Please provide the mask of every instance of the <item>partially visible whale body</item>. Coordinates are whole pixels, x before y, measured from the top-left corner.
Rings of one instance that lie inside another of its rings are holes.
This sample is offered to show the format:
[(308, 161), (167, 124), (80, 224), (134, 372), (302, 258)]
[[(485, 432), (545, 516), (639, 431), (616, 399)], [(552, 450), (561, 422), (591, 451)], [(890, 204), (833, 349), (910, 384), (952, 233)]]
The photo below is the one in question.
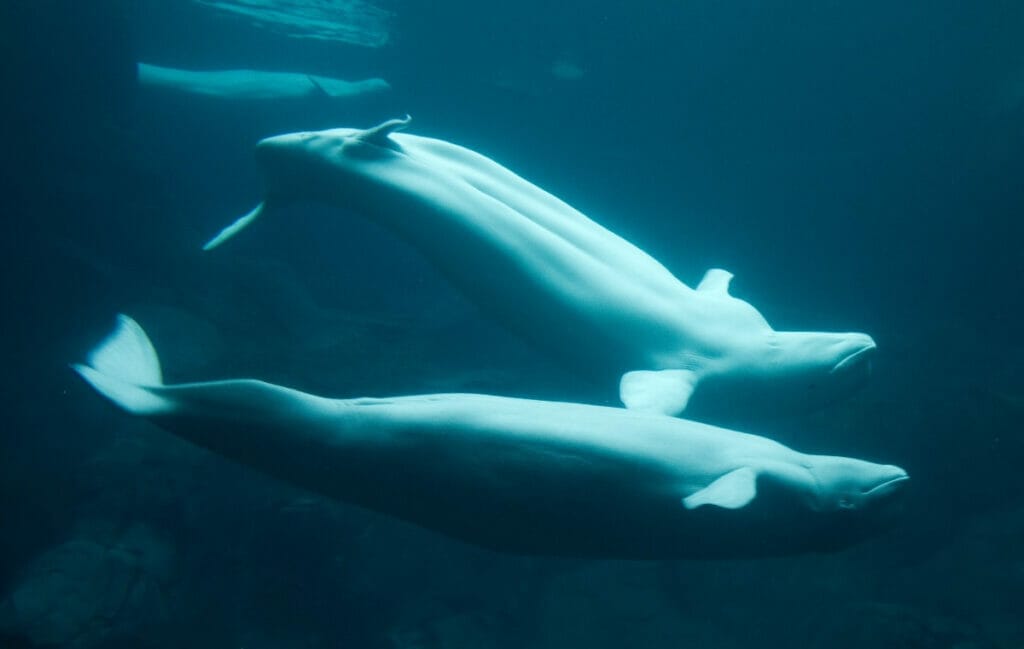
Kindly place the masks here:
[(206, 248), (215, 248), (275, 206), (303, 199), (320, 201), (369, 216), (417, 247), (454, 285), (504, 325), (557, 356), (565, 358), (606, 384), (618, 381), (621, 401), (632, 409), (715, 420), (804, 411), (843, 397), (865, 382), (875, 344), (865, 333), (776, 332), (753, 306), (729, 294), (730, 272), (710, 269), (695, 290), (686, 285), (652, 257), (548, 193), (478, 153), (444, 141), (396, 132), (409, 118), (365, 130), (347, 128), (283, 135), (262, 140), (256, 150), (268, 183), (263, 203), (211, 239)]
[(141, 326), (123, 315), (116, 330), (90, 353), (87, 364), (73, 366), (97, 391), (125, 411), (145, 417), (177, 435), (231, 459), (325, 496), (381, 512), (476, 545), (503, 552), (542, 555), (641, 559), (754, 557), (841, 549), (878, 531), (892, 521), (909, 476), (901, 468), (848, 458), (802, 454), (768, 439), (676, 418), (615, 408), (469, 394), (445, 394), (375, 399), (328, 399), (250, 379), (164, 386), (157, 354)]
[(186, 70), (139, 63), (137, 67), (138, 82), (143, 87), (228, 100), (275, 100), (317, 97), (330, 98), (345, 98), (387, 90), (391, 87), (384, 79), (375, 78), (353, 81), (297, 72), (285, 72), (244, 69), (210, 70)]

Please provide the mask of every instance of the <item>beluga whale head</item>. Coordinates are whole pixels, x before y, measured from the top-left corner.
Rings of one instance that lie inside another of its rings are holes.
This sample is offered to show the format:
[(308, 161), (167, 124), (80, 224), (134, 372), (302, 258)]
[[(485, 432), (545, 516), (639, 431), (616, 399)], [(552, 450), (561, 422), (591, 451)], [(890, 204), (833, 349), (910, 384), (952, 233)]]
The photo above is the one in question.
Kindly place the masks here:
[(807, 409), (801, 406), (809, 402), (823, 406), (837, 401), (864, 386), (870, 377), (873, 358), (877, 349), (874, 340), (865, 333), (797, 332), (780, 331), (768, 336), (769, 353), (761, 356), (760, 369), (764, 372), (768, 386), (761, 389), (764, 399), (772, 402), (768, 408), (791, 412)]
[(412, 118), (407, 116), (400, 119), (393, 119), (369, 129), (341, 128), (283, 134), (262, 139), (256, 145), (256, 158), (264, 172), (267, 198), (273, 200), (289, 200), (299, 197), (308, 200), (330, 200), (338, 198), (353, 200), (358, 192), (353, 192), (350, 183), (358, 182), (361, 190), (369, 183), (381, 178), (374, 172), (391, 159), (401, 155), (401, 146), (389, 135), (408, 126)]
[(810, 456), (812, 460), (808, 469), (815, 482), (815, 488), (813, 492), (812, 507), (819, 511), (862, 511), (868, 509), (886, 509), (900, 501), (910, 478), (905, 470), (897, 466), (877, 464), (854, 458), (834, 456)]
[[(749, 466), (733, 471), (716, 480), (708, 487), (684, 499), (683, 506), (706, 517), (716, 528), (725, 528), (730, 533), (715, 539), (717, 551), (728, 552), (730, 541), (745, 536), (754, 536), (766, 547), (791, 544), (797, 538), (802, 551), (819, 552), (836, 551), (881, 534), (899, 522), (910, 478), (902, 468), (846, 457), (802, 454), (797, 460), (774, 457), (772, 451), (763, 452), (749, 460)], [(746, 518), (730, 519), (728, 515), (729, 508), (746, 511)]]
[[(730, 363), (744, 362), (743, 371), (736, 371), (731, 368), (720, 370), (713, 361), (700, 380), (700, 389), (695, 391), (686, 409), (687, 416), (726, 425), (751, 418), (784, 416), (825, 407), (840, 401), (859, 390), (867, 383), (871, 373), (871, 360), (877, 349), (870, 336), (861, 333), (773, 332), (755, 337), (757, 342), (743, 345), (740, 353), (730, 359)], [(750, 355), (743, 361), (742, 354)]]
[[(871, 336), (857, 332), (776, 331), (752, 305), (727, 293), (723, 288), (709, 296), (707, 276), (695, 292), (702, 301), (713, 301), (713, 308), (706, 307), (703, 327), (701, 338), (711, 340), (693, 378), (700, 383), (686, 407), (687, 416), (725, 425), (752, 418), (793, 414), (826, 406), (845, 398), (865, 385), (870, 376), (877, 347)], [(732, 275), (716, 269), (709, 272), (709, 276), (722, 275), (725, 282)]]
[(897, 466), (879, 464), (848, 457), (810, 455), (808, 470), (814, 483), (809, 492), (808, 506), (818, 514), (815, 518), (820, 526), (817, 541), (822, 549), (845, 547), (852, 541), (872, 537), (896, 524), (902, 515), (910, 479), (906, 471)]
[(357, 209), (363, 206), (360, 197), (366, 196), (366, 191), (356, 191), (356, 184), (373, 177), (373, 164), (364, 164), (389, 152), (393, 154), (400, 150), (397, 144), (387, 136), (407, 126), (412, 119), (408, 116), (403, 118), (390, 120), (370, 129), (342, 128), (291, 133), (264, 138), (256, 144), (256, 158), (263, 172), (265, 187), (263, 200), (253, 209), (226, 227), (202, 247), (206, 251), (220, 246), (265, 213), (297, 201), (324, 201), (343, 200)]

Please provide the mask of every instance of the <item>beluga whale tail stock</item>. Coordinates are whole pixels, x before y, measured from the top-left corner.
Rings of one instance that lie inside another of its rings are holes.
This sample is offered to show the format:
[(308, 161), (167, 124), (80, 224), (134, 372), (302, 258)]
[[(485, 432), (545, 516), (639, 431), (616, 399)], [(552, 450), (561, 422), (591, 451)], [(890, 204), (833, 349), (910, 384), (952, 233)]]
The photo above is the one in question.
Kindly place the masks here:
[(897, 519), (908, 478), (903, 468), (844, 457), (803, 454), (768, 439), (678, 418), (608, 407), (471, 394), (438, 394), (387, 398), (330, 399), (251, 379), (165, 385), (156, 349), (140, 325), (127, 316), (120, 316), (116, 328), (74, 369), (91, 387), (123, 411), (145, 418), (176, 435), (234, 461), (313, 492), (382, 513), (473, 544), (501, 552), (553, 556), (637, 559), (758, 557), (839, 550), (884, 530)]
[(460, 291), (507, 328), (609, 385), (618, 382), (621, 401), (630, 409), (718, 421), (810, 410), (844, 397), (865, 383), (876, 343), (865, 333), (775, 331), (756, 308), (728, 292), (732, 274), (722, 269), (710, 269), (694, 289), (685, 284), (650, 255), (547, 192), (479, 153), (446, 141), (399, 132), (411, 122), (408, 116), (367, 129), (344, 128), (281, 135), (260, 140), (255, 153), (267, 179), (264, 199), (255, 209), (220, 232), (204, 248), (216, 248), (277, 206), (306, 199), (361, 213), (413, 245)]

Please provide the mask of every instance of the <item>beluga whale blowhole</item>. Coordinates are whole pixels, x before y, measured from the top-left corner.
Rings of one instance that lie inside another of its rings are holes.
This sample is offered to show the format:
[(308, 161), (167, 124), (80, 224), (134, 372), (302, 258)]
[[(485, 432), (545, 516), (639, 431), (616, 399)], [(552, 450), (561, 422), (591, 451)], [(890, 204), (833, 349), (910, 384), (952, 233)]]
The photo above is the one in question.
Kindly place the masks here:
[(156, 351), (140, 325), (122, 315), (115, 330), (75, 370), (99, 393), (126, 412), (149, 419), (170, 432), (232, 460), (327, 497), (364, 507), (491, 550), (518, 554), (629, 559), (740, 558), (839, 550), (884, 530), (897, 519), (908, 476), (902, 468), (852, 458), (803, 454), (768, 439), (681, 419), (619, 408), (472, 394), (440, 394), (386, 398), (330, 399), (255, 380), (233, 380), (165, 385)]
[(454, 286), (509, 329), (607, 384), (618, 382), (621, 401), (631, 409), (719, 421), (812, 409), (846, 396), (866, 381), (875, 344), (868, 334), (776, 331), (754, 306), (729, 294), (731, 272), (712, 268), (694, 289), (682, 282), (654, 258), (555, 197), (479, 153), (445, 141), (398, 132), (409, 123), (408, 117), (367, 129), (344, 128), (282, 135), (261, 140), (255, 150), (266, 179), (264, 202), (211, 239), (206, 248), (215, 248), (274, 207), (299, 201), (317, 201), (357, 212), (384, 226), (417, 248)]

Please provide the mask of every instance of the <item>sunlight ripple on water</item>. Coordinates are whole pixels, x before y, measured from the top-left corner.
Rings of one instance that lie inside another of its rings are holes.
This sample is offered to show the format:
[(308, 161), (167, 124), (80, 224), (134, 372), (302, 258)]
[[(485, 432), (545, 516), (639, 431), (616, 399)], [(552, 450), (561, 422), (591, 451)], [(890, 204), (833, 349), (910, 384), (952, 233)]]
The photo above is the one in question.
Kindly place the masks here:
[(389, 41), (388, 24), (391, 13), (362, 0), (194, 0), (197, 4), (233, 14), (249, 20), (252, 25), (290, 37), (344, 42), (369, 47), (381, 47)]

